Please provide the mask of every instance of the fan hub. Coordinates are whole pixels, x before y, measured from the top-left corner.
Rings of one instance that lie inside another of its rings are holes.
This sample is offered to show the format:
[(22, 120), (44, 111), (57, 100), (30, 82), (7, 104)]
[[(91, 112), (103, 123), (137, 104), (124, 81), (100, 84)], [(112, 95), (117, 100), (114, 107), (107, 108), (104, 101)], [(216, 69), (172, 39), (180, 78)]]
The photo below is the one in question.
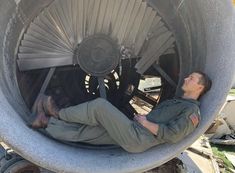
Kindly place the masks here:
[(81, 67), (85, 72), (94, 76), (104, 76), (108, 74), (117, 67), (120, 58), (117, 44), (110, 38), (108, 36), (102, 35), (94, 35), (96, 36), (91, 36), (87, 38), (82, 41), (78, 48), (78, 52), (77, 56), (78, 62)]

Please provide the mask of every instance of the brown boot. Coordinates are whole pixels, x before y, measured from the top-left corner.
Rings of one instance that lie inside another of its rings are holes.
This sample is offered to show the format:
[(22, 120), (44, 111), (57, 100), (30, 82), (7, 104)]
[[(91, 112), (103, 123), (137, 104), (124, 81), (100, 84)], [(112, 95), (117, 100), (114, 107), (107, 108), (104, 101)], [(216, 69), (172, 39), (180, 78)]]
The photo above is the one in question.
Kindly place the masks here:
[(59, 116), (59, 109), (56, 104), (52, 97), (50, 96), (45, 96), (43, 100), (43, 107), (46, 114), (53, 117), (58, 118)]
[(36, 114), (36, 118), (34, 120), (31, 125), (31, 127), (36, 129), (41, 128), (45, 128), (47, 127), (49, 118), (48, 117), (47, 118), (43, 109), (43, 98), (41, 98), (38, 100)]

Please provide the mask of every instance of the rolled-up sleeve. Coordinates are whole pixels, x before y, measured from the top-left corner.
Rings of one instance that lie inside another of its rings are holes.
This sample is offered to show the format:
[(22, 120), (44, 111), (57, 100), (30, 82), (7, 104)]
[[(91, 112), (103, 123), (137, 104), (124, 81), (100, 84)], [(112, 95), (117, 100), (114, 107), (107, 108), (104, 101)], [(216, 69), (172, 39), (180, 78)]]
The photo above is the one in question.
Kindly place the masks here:
[(200, 115), (199, 110), (191, 109), (184, 109), (181, 114), (176, 117), (176, 118), (172, 120), (167, 123), (163, 124), (159, 124), (159, 130), (158, 128), (157, 138), (164, 141), (164, 142), (171, 143), (175, 143), (179, 141), (189, 134), (192, 133), (197, 126), (192, 118), (192, 117), (197, 118), (198, 122), (200, 121)]

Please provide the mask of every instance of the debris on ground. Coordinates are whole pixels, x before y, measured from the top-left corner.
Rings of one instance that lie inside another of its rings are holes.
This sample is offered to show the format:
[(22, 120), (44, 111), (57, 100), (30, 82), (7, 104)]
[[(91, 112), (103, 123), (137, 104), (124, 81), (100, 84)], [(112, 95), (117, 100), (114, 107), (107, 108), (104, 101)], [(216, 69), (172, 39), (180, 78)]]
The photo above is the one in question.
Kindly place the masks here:
[(218, 139), (225, 135), (232, 134), (232, 132), (227, 123), (224, 119), (225, 118), (219, 117), (217, 118), (216, 118), (209, 128), (208, 128), (206, 132), (205, 132), (209, 138)]
[(160, 166), (149, 171), (143, 173), (186, 173), (186, 170), (183, 163), (180, 159), (176, 158), (173, 159), (166, 163)]
[(234, 148), (233, 147), (235, 146), (222, 145), (218, 145), (212, 144), (212, 148), (214, 156), (214, 157), (216, 160), (219, 166), (220, 170), (221, 173), (227, 172), (225, 173), (233, 173), (233, 172), (235, 168), (232, 164), (230, 160), (227, 158), (225, 154), (226, 152), (233, 155), (235, 154), (234, 152)]
[(232, 164), (232, 162), (234, 163), (235, 152), (234, 147), (235, 149), (235, 121), (234, 117), (235, 113), (235, 96), (228, 96), (226, 101), (219, 112), (217, 117), (211, 125), (207, 130), (205, 134), (209, 139), (210, 142), (213, 146), (214, 156), (216, 159), (218, 163), (220, 170), (220, 172), (227, 172), (231, 173), (235, 172), (235, 168)]
[(207, 136), (210, 138), (210, 142), (215, 144), (230, 145), (235, 145), (235, 117), (234, 119), (235, 111), (235, 97), (233, 96), (228, 96), (226, 101), (219, 113), (218, 116), (211, 125), (206, 132)]
[(232, 164), (233, 164), (233, 165), (235, 169), (235, 153), (232, 154), (232, 153), (225, 152), (225, 155)]
[(182, 153), (178, 158), (181, 159), (184, 164), (186, 169), (187, 169), (187, 173), (220, 173), (218, 164), (217, 163), (215, 158), (214, 158), (212, 150), (207, 137), (203, 136), (201, 136), (198, 140), (193, 143), (190, 147), (183, 152)]
[(231, 134), (229, 135), (225, 135), (218, 139), (212, 138), (211, 140), (210, 138), (210, 142), (214, 144), (229, 145), (234, 145), (235, 147), (235, 134)]

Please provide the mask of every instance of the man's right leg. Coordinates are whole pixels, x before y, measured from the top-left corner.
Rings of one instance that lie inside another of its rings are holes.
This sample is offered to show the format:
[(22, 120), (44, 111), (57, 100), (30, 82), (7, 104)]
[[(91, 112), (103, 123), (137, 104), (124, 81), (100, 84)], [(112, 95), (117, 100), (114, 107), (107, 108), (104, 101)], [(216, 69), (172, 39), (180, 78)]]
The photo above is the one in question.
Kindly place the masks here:
[(59, 118), (67, 122), (77, 123), (84, 124), (91, 126), (102, 126), (107, 132), (113, 140), (126, 150), (130, 152), (141, 152), (159, 143), (156, 139), (153, 134), (143, 127), (137, 123), (130, 120), (122, 113), (110, 103), (104, 99), (98, 98), (98, 99), (75, 106), (63, 109), (59, 111)]
[(59, 110), (54, 102), (51, 97), (47, 97), (47, 100), (43, 99), (43, 97), (39, 97), (41, 98), (37, 100), (36, 111), (37, 115), (32, 123), (31, 127), (36, 129), (41, 128), (45, 128), (45, 129), (49, 134), (51, 136), (56, 139), (64, 141), (77, 142), (83, 142), (91, 144), (116, 144), (114, 140), (110, 137), (105, 129), (101, 126), (90, 126), (82, 124), (76, 123), (68, 123), (66, 122), (53, 117), (50, 118), (45, 116), (44, 107), (44, 102), (46, 107), (48, 114), (53, 115), (58, 118), (59, 114), (58, 112)]

